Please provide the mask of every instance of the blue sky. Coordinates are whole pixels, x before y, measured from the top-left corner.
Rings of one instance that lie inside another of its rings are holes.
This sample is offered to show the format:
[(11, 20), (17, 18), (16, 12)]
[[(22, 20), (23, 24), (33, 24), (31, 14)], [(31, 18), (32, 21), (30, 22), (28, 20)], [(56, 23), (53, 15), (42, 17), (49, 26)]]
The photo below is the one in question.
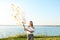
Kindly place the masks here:
[[(6, 11), (4, 17), (0, 17), (3, 18), (3, 19), (0, 20), (3, 20), (3, 21), (1, 21), (1, 23), (0, 23), (2, 25), (6, 24), (7, 25), (13, 24), (14, 26), (15, 22), (13, 22), (14, 20), (11, 17), (10, 15), (12, 15), (10, 14), (10, 8), (9, 8), (11, 3), (15, 4), (21, 7), (21, 8), (24, 12), (26, 14), (25, 16), (27, 21), (29, 21), (32, 20), (34, 22), (35, 25), (39, 24), (38, 25), (60, 25), (60, 0), (4, 0), (4, 1), (0, 0), (1, 7), (0, 7), (2, 9), (4, 8), (5, 10), (4, 11)], [(5, 20), (5, 21), (3, 19), (4, 19), (4, 17), (7, 17)], [(3, 12), (0, 12), (0, 14), (2, 13), (2, 14), (4, 14)], [(9, 19), (7, 15), (9, 15)], [(2, 22), (4, 21), (5, 23)], [(6, 5), (6, 6), (5, 5)], [(7, 12), (8, 11), (8, 12)], [(7, 20), (7, 21), (6, 21)], [(8, 21), (9, 20), (9, 21)], [(13, 20), (13, 21), (12, 21)], [(8, 21), (8, 22), (7, 21)], [(7, 22), (7, 23), (6, 22)]]
[[(59, 0), (30, 0), (28, 1), (28, 0), (26, 0), (24, 1), (24, 0), (21, 2), (21, 4), (26, 11), (26, 12), (28, 12), (30, 17), (28, 17), (34, 19), (35, 18), (36, 20), (35, 21), (37, 24), (53, 24), (54, 25), (54, 24), (60, 24), (60, 19), (59, 19), (60, 18), (60, 11), (59, 10), (60, 10), (60, 1)], [(40, 23), (37, 23), (37, 22), (40, 22)], [(36, 21), (37, 21), (37, 22)]]

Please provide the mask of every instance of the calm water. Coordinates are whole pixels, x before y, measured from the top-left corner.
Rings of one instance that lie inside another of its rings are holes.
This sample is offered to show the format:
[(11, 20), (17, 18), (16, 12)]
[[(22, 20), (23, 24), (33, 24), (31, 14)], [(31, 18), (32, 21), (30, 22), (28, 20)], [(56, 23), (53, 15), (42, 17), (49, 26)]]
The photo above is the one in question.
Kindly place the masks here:
[[(23, 28), (23, 26), (0, 26), (0, 38), (5, 37), (12, 35), (18, 34), (22, 34), (26, 33)], [(52, 36), (56, 36), (60, 35), (60, 27), (55, 27), (51, 26), (47, 27), (49, 26), (33, 26), (35, 27), (35, 31), (34, 34), (36, 35), (37, 34), (42, 35), (40, 34), (45, 35)]]

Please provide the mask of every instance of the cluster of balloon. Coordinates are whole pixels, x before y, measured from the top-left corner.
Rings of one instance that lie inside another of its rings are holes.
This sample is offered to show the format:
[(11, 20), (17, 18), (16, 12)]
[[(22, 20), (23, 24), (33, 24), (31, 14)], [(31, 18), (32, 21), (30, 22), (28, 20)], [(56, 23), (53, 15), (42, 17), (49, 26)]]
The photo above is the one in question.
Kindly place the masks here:
[(21, 13), (21, 8), (20, 7), (13, 4), (11, 4), (11, 8), (13, 13), (12, 12), (12, 16), (13, 16), (17, 23), (17, 25), (22, 25), (22, 20), (25, 24), (26, 22), (26, 21), (23, 15), (22, 14), (24, 13)]

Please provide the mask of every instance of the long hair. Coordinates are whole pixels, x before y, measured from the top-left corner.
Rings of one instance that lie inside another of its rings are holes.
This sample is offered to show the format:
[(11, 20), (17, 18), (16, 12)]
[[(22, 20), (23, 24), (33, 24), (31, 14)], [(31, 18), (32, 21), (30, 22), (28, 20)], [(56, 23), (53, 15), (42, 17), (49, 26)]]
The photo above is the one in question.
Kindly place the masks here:
[(31, 24), (32, 28), (34, 28), (33, 23), (34, 22), (30, 21), (30, 26)]

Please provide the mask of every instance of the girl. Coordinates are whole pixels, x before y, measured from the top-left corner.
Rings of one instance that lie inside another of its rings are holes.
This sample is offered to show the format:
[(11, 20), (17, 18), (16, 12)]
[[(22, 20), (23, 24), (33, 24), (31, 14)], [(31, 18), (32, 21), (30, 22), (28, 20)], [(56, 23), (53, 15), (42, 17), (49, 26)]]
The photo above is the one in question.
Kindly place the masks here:
[(33, 23), (32, 21), (29, 22), (29, 26), (27, 27), (26, 28), (23, 21), (24, 30), (27, 31), (27, 39), (30, 40), (34, 40), (34, 35), (33, 34), (34, 30)]

